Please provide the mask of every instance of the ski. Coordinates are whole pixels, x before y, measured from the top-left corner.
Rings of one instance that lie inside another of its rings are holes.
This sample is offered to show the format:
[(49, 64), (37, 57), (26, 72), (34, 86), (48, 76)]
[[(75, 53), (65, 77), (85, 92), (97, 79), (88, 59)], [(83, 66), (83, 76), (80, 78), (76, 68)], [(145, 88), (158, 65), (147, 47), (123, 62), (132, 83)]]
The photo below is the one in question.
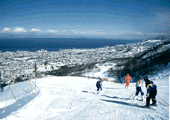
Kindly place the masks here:
[(107, 93), (107, 91), (103, 92), (99, 92), (93, 93), (97, 95), (100, 94), (98, 95), (102, 94), (102, 95)]
[(155, 110), (152, 106), (146, 107), (145, 105), (133, 104), (132, 105), (132, 106), (140, 108), (150, 109), (151, 110)]

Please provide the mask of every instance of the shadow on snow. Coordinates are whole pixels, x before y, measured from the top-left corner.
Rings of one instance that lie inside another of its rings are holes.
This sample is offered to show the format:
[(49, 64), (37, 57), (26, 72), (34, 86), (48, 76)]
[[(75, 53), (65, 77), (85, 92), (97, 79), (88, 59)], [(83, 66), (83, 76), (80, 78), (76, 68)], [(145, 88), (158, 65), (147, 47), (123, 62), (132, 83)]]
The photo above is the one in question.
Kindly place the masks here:
[[(35, 92), (33, 97), (32, 94), (29, 94), (28, 97), (27, 96), (22, 98), (23, 99), (18, 99), (18, 101), (19, 105), (18, 106), (16, 102), (10, 105), (5, 108), (5, 112), (3, 112), (4, 108), (0, 108), (1, 112), (0, 110), (0, 119), (4, 118), (9, 115), (13, 112), (18, 110), (18, 109), (23, 107), (24, 106), (29, 102), (32, 100), (39, 94), (40, 90), (39, 89), (37, 93), (36, 94)], [(27, 99), (27, 102), (26, 100)]]
[(130, 98), (121, 98), (114, 96), (113, 97), (106, 95), (101, 95), (108, 98), (120, 99), (123, 100), (130, 100)]
[[(148, 109), (144, 107), (146, 106), (141, 106), (129, 103), (121, 101), (109, 100), (99, 99), (105, 102), (109, 102), (118, 104), (123, 105), (125, 105), (130, 107), (134, 106), (132, 107), (143, 108)], [(149, 110), (150, 110), (150, 109), (149, 108)], [(152, 109), (151, 108), (151, 110), (152, 110)], [(153, 108), (153, 110), (154, 110), (154, 109)]]
[(95, 92), (91, 92), (83, 90), (82, 92), (87, 93), (91, 93), (95, 94)]

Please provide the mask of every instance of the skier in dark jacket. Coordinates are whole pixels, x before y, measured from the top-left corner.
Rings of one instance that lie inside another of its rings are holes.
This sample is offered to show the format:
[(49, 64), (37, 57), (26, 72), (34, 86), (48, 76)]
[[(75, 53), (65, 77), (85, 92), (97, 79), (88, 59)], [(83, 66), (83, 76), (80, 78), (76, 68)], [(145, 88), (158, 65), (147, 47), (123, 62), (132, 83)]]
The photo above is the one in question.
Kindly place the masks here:
[(98, 94), (100, 89), (101, 91), (102, 89), (102, 80), (103, 79), (99, 78), (100, 80), (96, 82), (97, 92)]
[(147, 95), (146, 102), (146, 107), (150, 107), (150, 99), (152, 99), (152, 103), (151, 106), (156, 106), (156, 98), (155, 100), (157, 93), (157, 87), (154, 82), (151, 81), (147, 78), (149, 77), (145, 77), (144, 79), (147, 90), (147, 94), (146, 97)]

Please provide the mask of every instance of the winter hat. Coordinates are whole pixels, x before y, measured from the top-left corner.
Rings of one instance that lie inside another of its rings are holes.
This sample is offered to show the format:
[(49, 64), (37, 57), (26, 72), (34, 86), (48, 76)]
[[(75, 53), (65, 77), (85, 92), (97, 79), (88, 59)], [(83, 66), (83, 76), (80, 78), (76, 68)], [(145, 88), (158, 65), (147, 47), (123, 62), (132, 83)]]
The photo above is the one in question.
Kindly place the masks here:
[(146, 76), (144, 79), (144, 81), (148, 81), (148, 77)]
[(145, 84), (146, 88), (149, 83), (149, 80), (147, 76), (144, 78)]

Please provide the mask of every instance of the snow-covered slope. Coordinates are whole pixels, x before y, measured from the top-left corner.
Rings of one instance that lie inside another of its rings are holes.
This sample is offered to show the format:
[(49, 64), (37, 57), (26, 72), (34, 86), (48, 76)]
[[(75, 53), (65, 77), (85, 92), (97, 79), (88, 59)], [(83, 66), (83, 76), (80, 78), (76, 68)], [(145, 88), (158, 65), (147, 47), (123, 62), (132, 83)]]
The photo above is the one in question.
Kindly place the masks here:
[[(147, 65), (146, 71), (147, 74), (153, 73), (149, 71), (153, 71), (157, 72), (159, 70), (157, 69), (162, 69), (164, 66), (163, 64), (170, 62), (168, 57), (160, 64), (159, 62), (152, 64), (146, 62), (149, 61), (159, 56), (160, 57), (162, 52), (162, 55), (165, 51), (167, 55), (167, 57), (169, 53), (166, 52), (170, 50), (170, 37), (164, 37), (164, 39), (162, 39), (162, 36), (159, 37), (141, 41), (143, 42), (125, 44), (127, 45), (118, 45), (108, 48), (109, 53), (112, 53), (112, 55), (108, 57), (108, 59), (101, 63), (100, 62), (96, 64), (92, 70), (88, 72), (82, 73), (82, 76), (91, 77), (106, 77), (113, 76), (109, 74), (109, 72), (111, 69), (117, 71), (121, 74), (120, 70), (121, 71), (126, 68), (125, 67), (125, 66), (128, 61), (130, 65), (132, 65), (131, 69), (132, 73), (134, 72), (133, 70), (135, 67), (139, 69), (138, 70), (144, 69), (145, 65)], [(140, 62), (131, 63), (134, 62), (134, 59), (136, 59)], [(122, 75), (118, 76), (114, 75), (116, 79), (112, 79), (115, 80), (117, 80), (116, 76), (117, 77), (123, 76)], [(133, 67), (136, 63), (138, 66)], [(153, 69), (149, 70), (147, 68), (151, 68)], [(160, 65), (159, 68), (158, 67), (157, 65)], [(129, 58), (129, 61), (126, 59)], [(137, 64), (141, 64), (141, 66), (139, 65)], [(110, 66), (108, 65), (113, 64)], [(112, 74), (114, 72), (110, 73)], [(137, 56), (139, 57), (134, 57)], [(130, 60), (131, 58), (131, 62)]]
[(100, 78), (98, 77), (105, 78), (106, 78), (110, 80), (115, 80), (115, 78), (111, 77), (109, 77), (109, 69), (114, 67), (116, 64), (115, 63), (107, 62), (106, 63), (96, 64), (94, 69), (89, 72), (87, 72), (81, 75), (84, 76), (94, 78)]
[[(103, 82), (103, 91), (97, 95), (95, 94), (96, 90), (95, 86), (97, 79), (89, 79), (81, 77), (48, 77), (36, 80), (37, 84), (37, 89), (32, 92), (34, 92), (33, 97), (30, 89), (27, 97), (27, 92), (30, 82), (28, 81), (23, 82), (19, 83), (13, 85), (12, 89), (20, 105), (18, 106), (14, 98), (11, 94), (7, 102), (7, 106), (4, 113), (3, 111), (6, 104), (6, 99), (10, 90), (8, 86), (5, 88), (4, 92), (0, 92), (0, 119), (4, 120), (8, 119), (9, 120), (62, 120), (149, 120), (153, 119), (158, 120), (169, 120), (169, 106), (165, 103), (169, 103), (169, 89), (170, 63), (165, 69), (152, 76), (149, 76), (149, 79), (153, 80), (156, 84), (158, 88), (158, 92), (157, 101), (163, 103), (158, 103), (159, 107), (153, 107), (150, 109), (142, 108), (135, 106), (135, 103), (140, 103), (140, 105), (145, 105), (145, 102), (137, 101), (132, 100), (134, 95), (127, 100), (127, 99), (135, 90), (135, 83), (131, 83), (128, 89), (124, 89), (124, 84), (115, 83), (106, 81)], [(32, 88), (34, 88), (35, 79), (32, 83)], [(146, 95), (146, 89), (144, 86), (143, 89)], [(159, 98), (160, 96), (164, 101)], [(163, 106), (162, 104), (166, 105), (167, 106)]]

